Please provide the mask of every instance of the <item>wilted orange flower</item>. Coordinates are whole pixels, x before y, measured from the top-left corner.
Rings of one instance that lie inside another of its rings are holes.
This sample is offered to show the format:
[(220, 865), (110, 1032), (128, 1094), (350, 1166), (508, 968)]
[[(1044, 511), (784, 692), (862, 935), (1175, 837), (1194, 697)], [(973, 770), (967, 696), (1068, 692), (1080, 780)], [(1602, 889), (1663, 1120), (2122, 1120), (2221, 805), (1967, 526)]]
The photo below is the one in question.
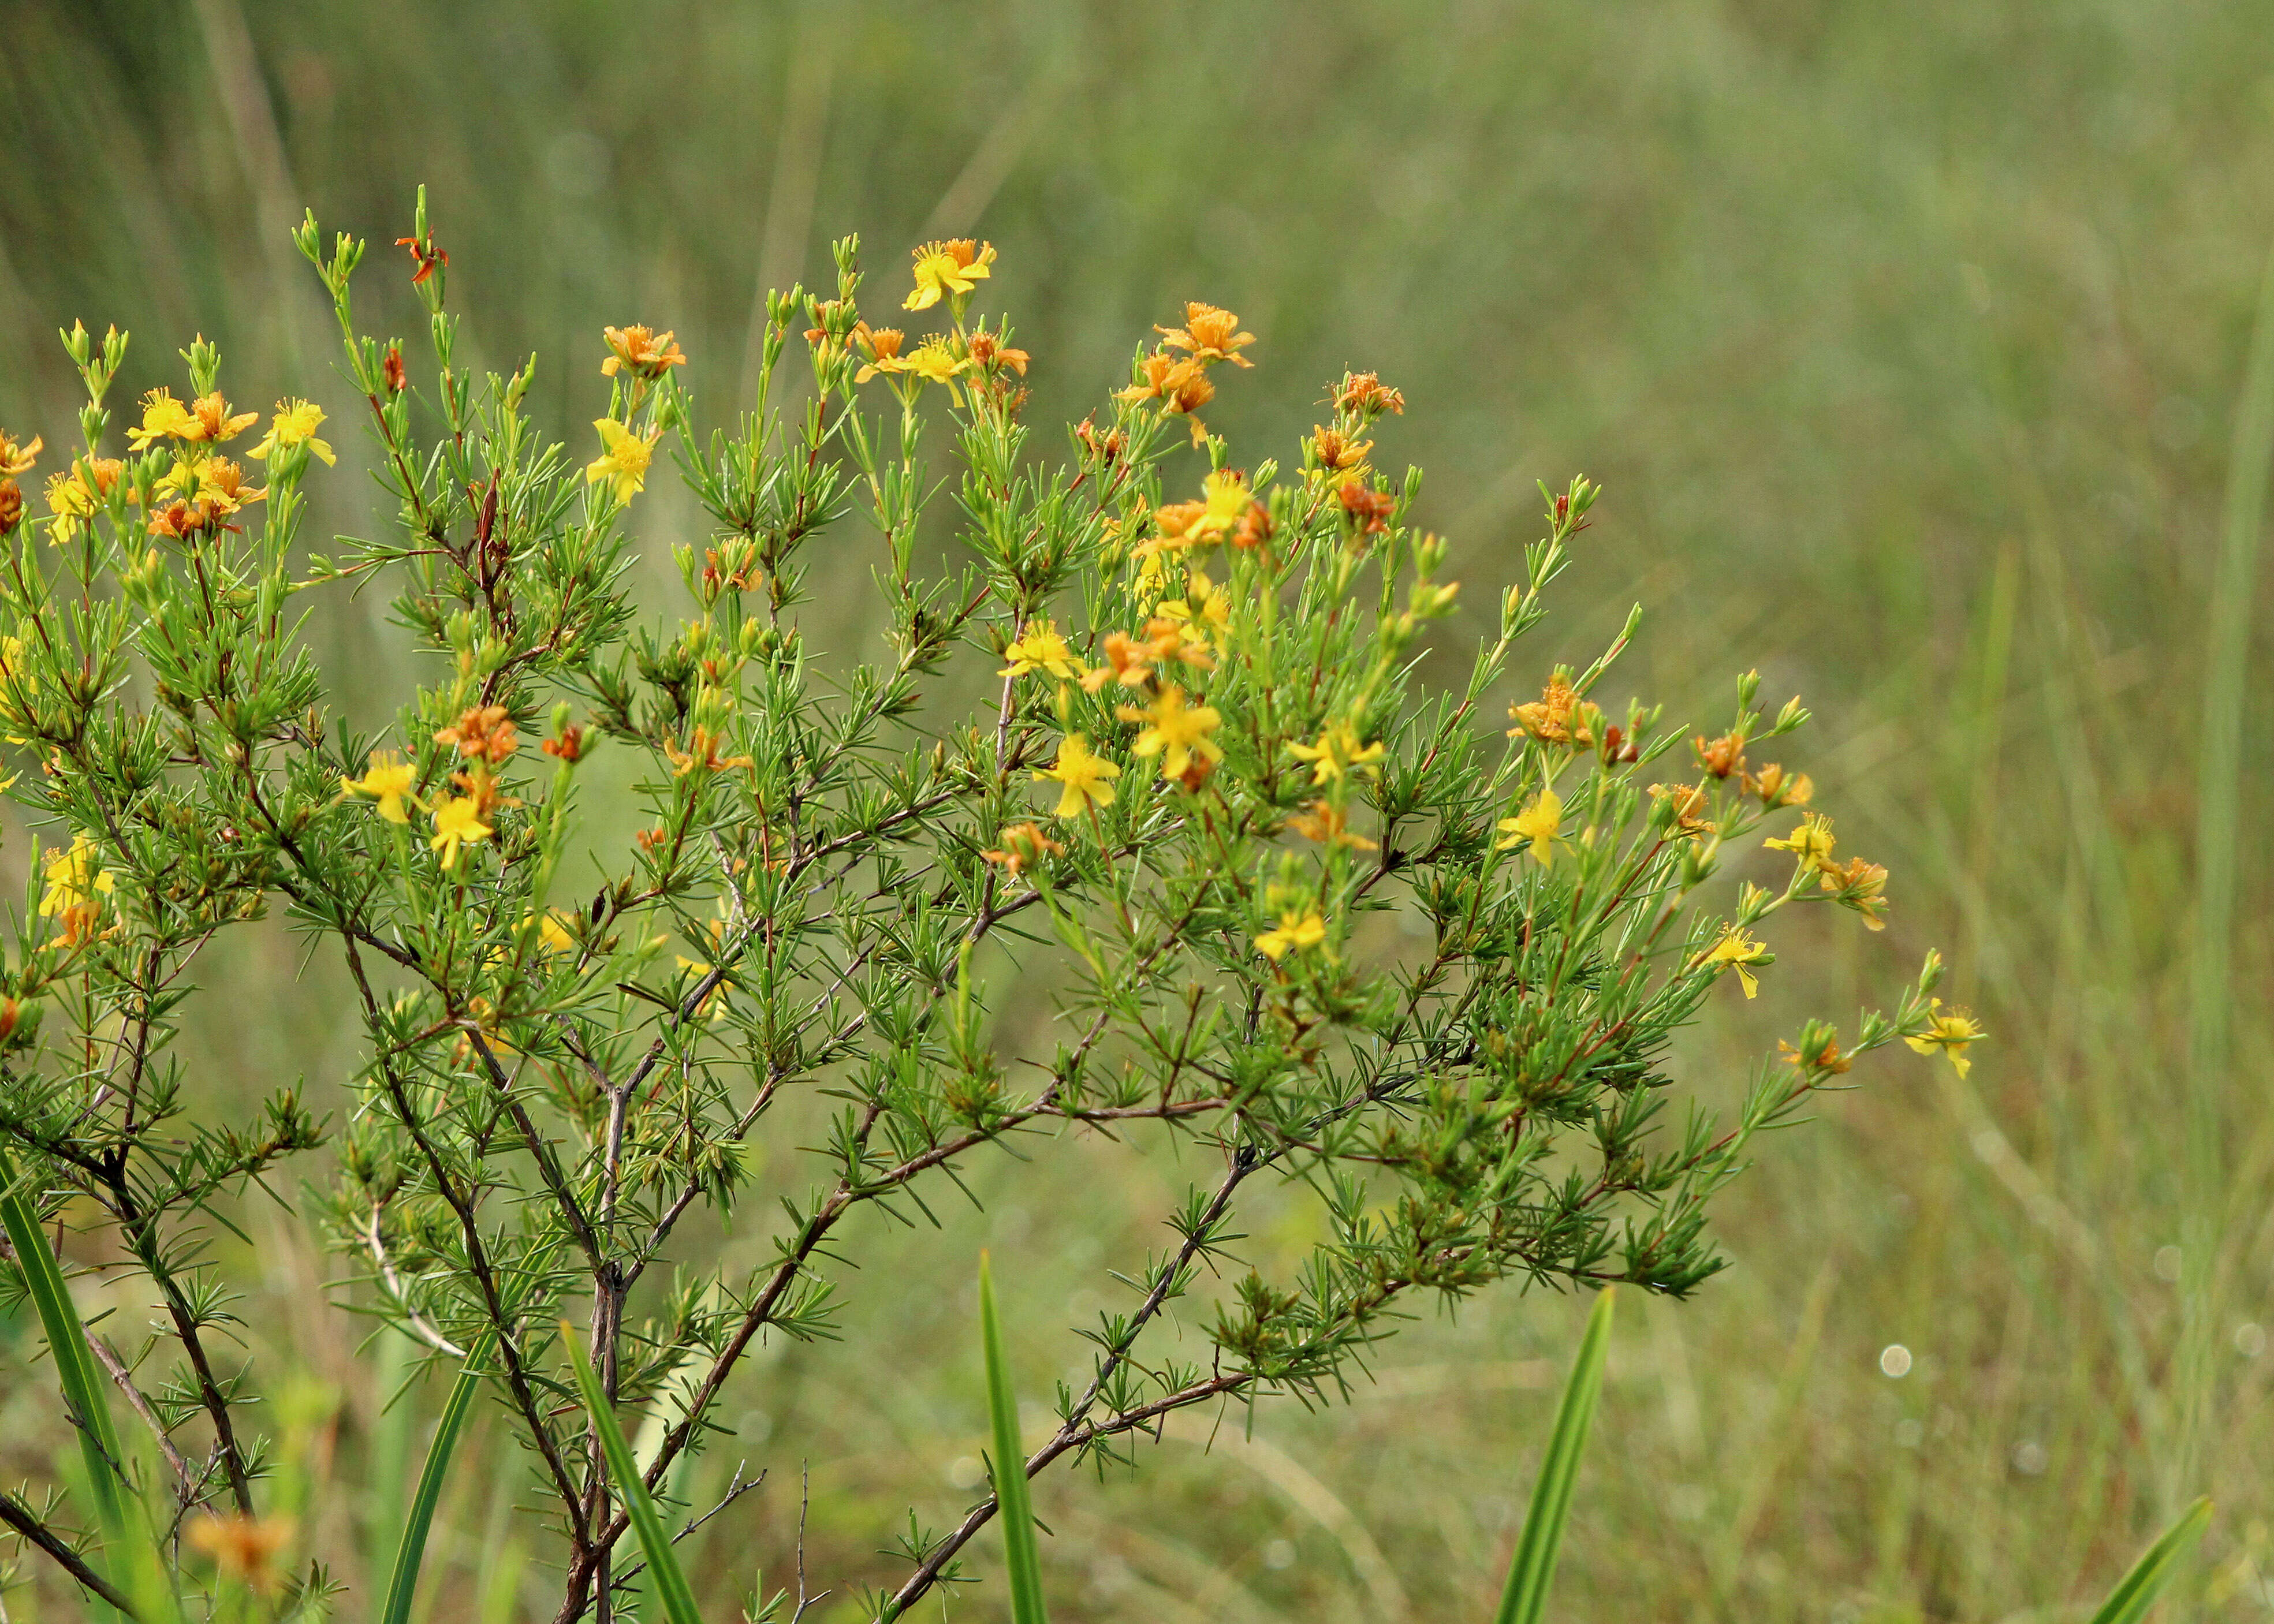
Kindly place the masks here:
[(1028, 868), (1039, 866), (1046, 857), (1063, 855), (1067, 848), (1050, 837), (1036, 824), (1028, 821), (1005, 829), (1001, 836), (1002, 847), (983, 851), (983, 855), (987, 861), (1003, 866), (1014, 877)]
[(604, 337), (612, 353), (600, 364), (603, 375), (614, 376), (621, 369), (651, 381), (661, 379), (672, 366), (686, 365), (687, 358), (676, 344), (671, 329), (657, 335), (645, 326), (636, 325), (626, 327), (604, 327)]
[(1885, 867), (1860, 858), (1852, 858), (1843, 866), (1826, 865), (1822, 871), (1822, 888), (1837, 893), (1836, 900), (1859, 914), (1868, 929), (1876, 931), (1885, 929), (1881, 915), (1887, 905), (1884, 893), (1889, 873)]
[(1344, 480), (1338, 492), (1339, 503), (1364, 534), (1377, 534), (1387, 530), (1389, 519), (1396, 508), (1396, 498), (1389, 492), (1373, 490), (1354, 477)]
[(667, 737), (662, 745), (666, 755), (674, 763), (674, 776), (682, 777), (698, 769), (714, 772), (739, 768), (749, 769), (756, 766), (753, 758), (746, 755), (726, 756), (719, 753), (727, 741), (725, 731), (699, 724), (693, 728), (689, 749), (681, 750)]
[(1730, 733), (1709, 740), (1700, 734), (1693, 739), (1693, 751), (1702, 769), (1715, 778), (1726, 779), (1734, 774), (1743, 774), (1744, 769), (1743, 740), (1739, 734)]
[(423, 283), (440, 267), (447, 267), (448, 255), (437, 245), (433, 233), (429, 231), (425, 237), (405, 237), (395, 239), (395, 245), (408, 248), (418, 267), (411, 282), (414, 287)]
[(1788, 1042), (1780, 1041), (1778, 1047), (1781, 1056), (1788, 1063), (1802, 1069), (1835, 1075), (1847, 1073), (1852, 1067), (1852, 1056), (1842, 1052), (1835, 1032), (1826, 1034), (1821, 1046), (1812, 1054), (1806, 1054)]
[(1106, 635), (1102, 648), (1107, 663), (1093, 669), (1081, 679), (1082, 688), (1094, 694), (1111, 681), (1133, 688), (1144, 686), (1153, 673), (1150, 661), (1155, 656), (1154, 645), (1118, 631)]
[(1269, 510), (1261, 501), (1251, 500), (1231, 533), (1228, 540), (1233, 547), (1244, 550), (1261, 547), (1268, 543), (1273, 532), (1273, 525)]
[(24, 506), (20, 487), (13, 478), (0, 477), (0, 537), (12, 533), (21, 522)]
[(982, 327), (972, 332), (968, 340), (968, 353), (973, 362), (983, 368), (1000, 366), (1010, 368), (1021, 377), (1025, 376), (1030, 358), (1027, 351), (1004, 345), (1001, 333), (991, 333)]
[(7, 430), (0, 428), (0, 477), (14, 477), (28, 472), (34, 468), (37, 456), (43, 447), (43, 440), (36, 436), (27, 443), (21, 443)]
[(1239, 330), (1239, 318), (1231, 312), (1200, 302), (1188, 302), (1186, 306), (1186, 327), (1178, 328), (1156, 327), (1166, 346), (1187, 350), (1194, 360), (1204, 365), (1226, 359), (1241, 367), (1252, 367), (1252, 362), (1235, 352), (1254, 342), (1254, 335)]
[(385, 386), (389, 395), (399, 394), (407, 387), (407, 377), (402, 357), (399, 342), (390, 342), (383, 360), (383, 374)]
[(493, 766), (503, 763), (518, 748), (516, 727), (507, 707), (496, 704), (468, 708), (454, 725), (433, 734), (436, 742), (454, 747), (470, 760), (478, 760)]
[(1361, 373), (1346, 373), (1335, 391), (1334, 403), (1339, 410), (1357, 412), (1369, 419), (1384, 412), (1402, 415), (1404, 404), (1401, 391), (1383, 385), (1375, 373), (1368, 372)]
[(856, 325), (850, 336), (869, 357), (868, 362), (856, 372), (855, 383), (864, 383), (875, 376), (907, 371), (909, 363), (900, 356), (905, 336), (901, 330), (890, 328), (871, 328), (864, 322)]
[(1710, 831), (1711, 824), (1705, 816), (1708, 807), (1708, 798), (1704, 784), (1693, 786), (1652, 785), (1648, 793), (1654, 798), (1669, 802), (1673, 808), (1675, 834), (1684, 837), (1698, 837)]

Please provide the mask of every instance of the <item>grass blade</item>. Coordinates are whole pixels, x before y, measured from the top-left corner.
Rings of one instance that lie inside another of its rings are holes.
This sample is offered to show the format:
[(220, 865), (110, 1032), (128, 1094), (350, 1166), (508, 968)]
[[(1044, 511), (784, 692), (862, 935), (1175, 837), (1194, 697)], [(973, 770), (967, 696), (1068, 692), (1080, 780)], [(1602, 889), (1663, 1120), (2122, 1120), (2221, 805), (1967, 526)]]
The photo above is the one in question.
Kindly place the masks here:
[(609, 1402), (570, 1327), (564, 1323), (561, 1331), (583, 1399), (602, 1447), (616, 1494), (620, 1498), (645, 1557), (653, 1590), (661, 1601), (668, 1624), (701, 1624), (692, 1592)]
[(75, 1422), (90, 1492), (112, 1563), (125, 1553), (129, 1523), (124, 1486), (117, 1476), (122, 1457), (105, 1387), (86, 1342), (86, 1331), (32, 1202), (19, 1190), (14, 1165), (4, 1150), (0, 1154), (0, 1217), (41, 1320), (69, 1411)]
[(1605, 1288), (1593, 1311), (1572, 1371), (1566, 1383), (1496, 1619), (1496, 1624), (1539, 1624), (1554, 1575), (1582, 1452), (1601, 1388), (1615, 1303), (1615, 1288)]
[(2199, 1498), (2143, 1553), (2093, 1617), (2092, 1624), (2135, 1624), (2143, 1618), (2185, 1556), (2206, 1528), (2212, 1507), (2208, 1498)]
[(1004, 1536), (1013, 1624), (1046, 1624), (1046, 1614), (1025, 1460), (987, 1253), (983, 1252), (980, 1269), (979, 1302), (992, 1439), (992, 1472)]
[(477, 1372), (477, 1362), (487, 1344), (485, 1341), (463, 1365), (448, 1393), (400, 1538), (379, 1624), (408, 1624), (429, 1530), (452, 1456), (482, 1380)]

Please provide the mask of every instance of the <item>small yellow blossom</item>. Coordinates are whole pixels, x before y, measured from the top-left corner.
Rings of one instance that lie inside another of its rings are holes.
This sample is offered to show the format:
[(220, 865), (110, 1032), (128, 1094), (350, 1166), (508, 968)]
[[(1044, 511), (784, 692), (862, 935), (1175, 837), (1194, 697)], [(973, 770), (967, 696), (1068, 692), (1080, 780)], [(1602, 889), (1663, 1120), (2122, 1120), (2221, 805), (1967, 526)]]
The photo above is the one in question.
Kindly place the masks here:
[(930, 242), (913, 250), (915, 288), (904, 303), (904, 308), (917, 312), (933, 307), (945, 295), (965, 296), (974, 291), (976, 281), (989, 278), (996, 252), (991, 244), (976, 244), (968, 239)]
[(1289, 951), (1306, 950), (1321, 944), (1326, 938), (1326, 927), (1322, 915), (1315, 907), (1306, 913), (1292, 911), (1281, 913), (1278, 927), (1255, 937), (1254, 944), (1257, 949), (1276, 963)]
[(1161, 756), (1161, 777), (1172, 781), (1184, 776), (1195, 756), (1213, 764), (1224, 759), (1222, 749), (1209, 736), (1221, 722), (1219, 711), (1207, 705), (1187, 706), (1182, 688), (1171, 685), (1162, 691), (1149, 708), (1118, 706), (1117, 713), (1123, 721), (1147, 723), (1131, 748), (1140, 756)]
[(124, 465), (117, 459), (94, 458), (77, 460), (69, 472), (50, 475), (46, 486), (46, 498), (51, 520), (50, 541), (57, 545), (71, 538), (96, 512), (117, 486)]
[(951, 384), (956, 376), (970, 367), (969, 358), (957, 355), (952, 342), (944, 335), (935, 335), (927, 338), (906, 358), (901, 370), (930, 382)]
[(1841, 866), (1826, 864), (1822, 870), (1822, 889), (1837, 893), (1835, 900), (1858, 913), (1869, 930), (1883, 930), (1886, 922), (1880, 916), (1887, 905), (1884, 893), (1889, 873), (1885, 867), (1858, 857)]
[(1004, 867), (1007, 874), (1015, 877), (1028, 868), (1039, 866), (1047, 857), (1064, 855), (1066, 847), (1049, 837), (1036, 823), (1025, 822), (1004, 829), (1001, 847), (983, 851), (982, 854), (986, 861)]
[(1954, 1007), (1942, 1013), (1942, 1000), (1935, 997), (1930, 1004), (1931, 1026), (1924, 1034), (1904, 1035), (1907, 1045), (1920, 1055), (1931, 1055), (1939, 1049), (1948, 1056), (1960, 1077), (1966, 1077), (1971, 1064), (1964, 1051), (1971, 1044), (1981, 1040), (1984, 1034), (1968, 1011)]
[(37, 910), (40, 915), (62, 919), (68, 940), (75, 944), (93, 935), (93, 925), (102, 908), (101, 897), (115, 891), (115, 878), (102, 868), (98, 849), (87, 835), (75, 835), (72, 845), (46, 865), (43, 893)]
[(635, 434), (617, 420), (604, 417), (594, 422), (604, 446), (603, 455), (586, 465), (587, 484), (609, 481), (618, 506), (627, 504), (634, 494), (641, 492), (660, 431), (644, 437)]
[(1064, 818), (1112, 805), (1117, 794), (1110, 781), (1121, 774), (1119, 765), (1092, 752), (1085, 735), (1071, 733), (1061, 741), (1053, 766), (1035, 771), (1035, 779), (1053, 779), (1063, 785), (1063, 793), (1054, 815)]
[(159, 438), (194, 440), (203, 437), (202, 426), (197, 417), (165, 387), (154, 388), (144, 396), (144, 415), (141, 425), (128, 429), (128, 436), (133, 449), (140, 452)]
[(1314, 745), (1290, 744), (1290, 753), (1312, 764), (1314, 785), (1322, 786), (1343, 777), (1345, 772), (1377, 762), (1384, 754), (1384, 747), (1379, 741), (1362, 745), (1355, 730), (1347, 723), (1338, 723), (1323, 729)]
[(905, 335), (900, 330), (890, 328), (869, 328), (865, 322), (856, 326), (852, 335), (855, 342), (861, 345), (870, 358), (855, 374), (855, 382), (861, 385), (879, 375), (887, 375), (909, 370), (912, 362), (901, 354)]
[(1752, 968), (1773, 963), (1773, 955), (1768, 952), (1765, 943), (1746, 937), (1740, 929), (1731, 926), (1713, 947), (1700, 956), (1693, 967), (1706, 967), (1727, 965), (1736, 967), (1746, 998), (1751, 999), (1757, 996), (1758, 983)]
[(1497, 844), (1497, 849), (1506, 850), (1529, 845), (1532, 856), (1544, 867), (1551, 862), (1555, 846), (1558, 844), (1562, 803), (1554, 790), (1543, 789), (1515, 816), (1501, 819), (1495, 826), (1503, 837)]
[(1770, 838), (1764, 841), (1765, 847), (1791, 852), (1802, 868), (1832, 873), (1835, 871), (1830, 858), (1835, 844), (1830, 816), (1813, 812), (1804, 814), (1799, 825), (1784, 838)]
[(196, 432), (180, 436), (186, 440), (216, 444), (232, 438), (258, 421), (258, 412), (231, 414), (229, 403), (218, 391), (213, 391), (190, 403), (187, 410), (195, 425)]
[(346, 793), (369, 796), (376, 801), (375, 810), (383, 820), (400, 824), (409, 823), (405, 803), (422, 808), (424, 804), (415, 793), (416, 770), (411, 764), (382, 751), (368, 756), (365, 774), (360, 780), (343, 776), (342, 783)]
[(474, 797), (467, 796), (452, 799), (440, 804), (433, 811), (434, 832), (430, 841), (431, 848), (441, 853), (440, 865), (445, 869), (454, 868), (462, 845), (486, 840), (495, 831), (480, 822), (480, 802)]
[(1578, 693), (1561, 673), (1550, 677), (1540, 701), (1512, 706), (1509, 714), (1519, 726), (1509, 731), (1511, 737), (1520, 733), (1546, 743), (1591, 742)]
[(267, 434), (245, 455), (254, 460), (265, 460), (275, 451), (305, 443), (312, 455), (329, 466), (337, 462), (333, 448), (315, 433), (327, 417), (320, 407), (305, 400), (294, 398), (279, 402)]
[(1288, 826), (1298, 833), (1325, 846), (1345, 846), (1355, 849), (1372, 850), (1380, 849), (1377, 842), (1348, 831), (1346, 810), (1322, 798), (1311, 802), (1304, 811), (1289, 816)]
[(1070, 646), (1048, 618), (1029, 621), (1020, 636), (1009, 644), (1004, 652), (1012, 663), (997, 674), (1013, 678), (1037, 671), (1061, 680), (1080, 679), (1085, 669), (1073, 656)]
[(576, 951), (576, 941), (566, 922), (570, 916), (562, 910), (555, 908), (548, 910), (538, 921), (539, 938), (546, 949), (553, 952), (567, 954)]

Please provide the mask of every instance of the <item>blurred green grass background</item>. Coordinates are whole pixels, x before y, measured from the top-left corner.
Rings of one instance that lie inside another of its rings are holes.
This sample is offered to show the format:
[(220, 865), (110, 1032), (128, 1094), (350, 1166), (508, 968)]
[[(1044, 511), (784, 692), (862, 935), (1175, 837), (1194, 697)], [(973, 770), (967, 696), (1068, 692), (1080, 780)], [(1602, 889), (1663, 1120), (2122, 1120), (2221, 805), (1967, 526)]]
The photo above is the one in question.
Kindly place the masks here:
[[(469, 342), (493, 365), (538, 351), (540, 410), (566, 435), (598, 410), (602, 323), (675, 327), (711, 413), (744, 382), (759, 289), (825, 274), (829, 237), (857, 229), (885, 288), (920, 236), (968, 230), (1002, 250), (990, 295), (1035, 356), (1034, 425), (1078, 417), (1187, 297), (1237, 308), (1261, 360), (1209, 414), (1244, 462), (1290, 454), (1320, 385), (1347, 365), (1378, 369), (1413, 402), (1380, 451), (1427, 468), (1423, 508), (1484, 607), (1532, 534), (1533, 481), (1586, 471), (1608, 491), (1530, 673), (1600, 644), (1633, 600), (1648, 616), (1618, 684), (1704, 718), (1747, 665), (1817, 710), (1805, 760), (1850, 847), (1891, 864), (1897, 910), (1886, 936), (1788, 930), (1760, 1004), (1718, 1003), (1686, 1059), (1727, 1086), (1788, 1011), (1879, 999), (1931, 944), (1997, 1035), (1966, 1084), (1901, 1055), (1766, 1153), (1725, 1214), (1736, 1267), (1690, 1304), (1637, 1304), (1623, 1323), (1558, 1590), (1565, 1616), (1962, 1620), (2064, 1617), (2194, 1492), (2220, 1503), (2189, 1609), (2242, 1620), (2274, 1609), (2266, 1345), (2274, 1226), (2263, 682), (2249, 682), (2242, 756), (2207, 792), (2240, 820), (2232, 963), (2195, 947), (2199, 737), (2233, 422), (2274, 217), (2274, 12), (2255, 4), (1867, 3), (997, 4), (14, 0), (0, 29), (0, 422), (68, 440), (72, 387), (52, 330), (75, 318), (136, 332), (126, 385), (155, 383), (193, 330), (220, 341), (241, 401), (305, 391), (342, 412), (323, 311), (282, 231), (301, 209), (381, 243), (406, 229), (412, 186), (428, 183)], [(1337, 1410), (1174, 1435), (1134, 1477), (1044, 1484), (1045, 1572), (1072, 1619), (1485, 1617), (1583, 1304), (1505, 1294), (1386, 1350), (1382, 1387)], [(1069, 1333), (1111, 1299), (1107, 1267), (1151, 1245), (1185, 1169), (1088, 1153), (1058, 1162), (943, 1233), (870, 1234), (841, 1346), (773, 1354), (734, 1389), (742, 1440), (703, 1463), (720, 1481), (739, 1454), (773, 1478), (702, 1536), (696, 1564), (712, 1604), (790, 1572), (799, 1462), (811, 1461), (816, 1575), (882, 1578), (881, 1535), (909, 1502), (937, 1522), (964, 1503), (983, 1428), (968, 1285), (978, 1244), (996, 1246), (1034, 1394), (1082, 1357)], [(266, 1210), (248, 1334), (312, 1484), (308, 1535), (351, 1583), (392, 1512), (364, 1491), (433, 1412), (434, 1392), (382, 1419), (382, 1357), (320, 1300), (328, 1265)], [(282, 930), (216, 974), (264, 988), (273, 1018), (199, 1028), (203, 1086), (232, 1096), (297, 1071), (321, 1090), (351, 1059)], [(543, 1554), (504, 1535), (519, 1463), (502, 1446), (456, 1484), (432, 1617), (512, 1618)], [(0, 1473), (39, 1475), (56, 1443), (54, 1406), (19, 1334), (0, 1400)], [(406, 670), (374, 602), (327, 604), (318, 630), (343, 688), (388, 688)], [(867, 633), (866, 567), (853, 524), (817, 569), (817, 640), (848, 648)], [(376, 501), (343, 467), (316, 528), (369, 532)], [(362, 277), (370, 326), (416, 335), (400, 277)], [(2233, 1026), (2225, 1047), (2189, 1034), (2198, 973)], [(691, 509), (662, 499), (645, 514), (654, 557), (692, 530)]]

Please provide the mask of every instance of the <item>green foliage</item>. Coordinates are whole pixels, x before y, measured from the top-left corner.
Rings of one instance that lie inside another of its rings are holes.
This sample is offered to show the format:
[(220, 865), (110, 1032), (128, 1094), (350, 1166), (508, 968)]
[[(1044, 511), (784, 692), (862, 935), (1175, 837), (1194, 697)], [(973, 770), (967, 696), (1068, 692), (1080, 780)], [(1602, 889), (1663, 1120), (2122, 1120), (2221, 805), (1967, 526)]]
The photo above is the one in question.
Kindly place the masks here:
[(2139, 1624), (2208, 1526), (2212, 1507), (2208, 1498), (2196, 1500), (2142, 1555), (2093, 1616), (2092, 1624)]
[[(635, 1531), (668, 1609), (678, 1606), (656, 1496), (718, 1432), (718, 1397), (759, 1337), (826, 1340), (852, 1214), (945, 1222), (931, 1195), (989, 1151), (1039, 1152), (1045, 1131), (1086, 1129), (1178, 1144), (1221, 1173), (1187, 1192), (1171, 1249), (1129, 1273), (1137, 1305), (1100, 1317), (1094, 1367), (1035, 1462), (1120, 1460), (1180, 1410), (1338, 1395), (1419, 1299), (1553, 1280), (1685, 1296), (1721, 1268), (1707, 1216), (1754, 1144), (1896, 1038), (1964, 1066), (1979, 1028), (1932, 997), (1939, 960), (1851, 1036), (1814, 1019), (1753, 1067), (1734, 1119), (1718, 1123), (1668, 1059), (1673, 1039), (1726, 979), (1752, 997), (1775, 916), (1818, 902), (1882, 923), (1886, 869), (1835, 850), (1805, 775), (1758, 756), (1809, 720), (1797, 699), (1771, 712), (1749, 673), (1720, 727), (1689, 737), (1637, 700), (1615, 714), (1596, 697), (1637, 620), (1587, 665), (1533, 670), (1505, 730), (1485, 720), (1600, 494), (1583, 478), (1554, 493), (1465, 682), (1432, 693), (1418, 664), (1457, 599), (1444, 541), (1411, 523), (1420, 477), (1375, 469), (1369, 436), (1406, 402), (1372, 373), (1344, 373), (1290, 462), (1239, 469), (1199, 415), (1253, 360), (1235, 315), (1194, 303), (1050, 458), (1032, 445), (1013, 327), (977, 318), (993, 248), (925, 244), (900, 308), (936, 328), (919, 341), (863, 319), (855, 244), (838, 244), (833, 287), (768, 297), (751, 402), (704, 426), (670, 334), (606, 329), (609, 408), (582, 463), (526, 415), (534, 359), (507, 375), (463, 365), (445, 252), (422, 193), (404, 246), (430, 359), (360, 331), (351, 288), (365, 244), (305, 222), (292, 237), (331, 301), (393, 524), (300, 561), (305, 482), (333, 456), (319, 410), (288, 396), (244, 452), (212, 344), (184, 350), (188, 388), (146, 395), (123, 458), (103, 455), (124, 336), (64, 335), (87, 390), (81, 444), (0, 571), (0, 716), (40, 767), (16, 793), (70, 841), (46, 864), (5, 968), (0, 1132), (59, 1187), (86, 1195), (162, 1297), (183, 1375), (146, 1405), (163, 1435), (192, 1420), (211, 1431), (218, 1484), (183, 1479), (184, 1513), (218, 1494), (250, 1528), (263, 1455), (209, 1342), (234, 1317), (202, 1231), (215, 1208), (328, 1134), (292, 1088), (242, 1126), (191, 1111), (170, 1049), (191, 966), (221, 933), (276, 906), (343, 970), (362, 1035), (325, 1223), (365, 1307), (460, 1372), (388, 1602), (407, 1608), (470, 1371), (481, 1372), (517, 1430), (563, 1554), (566, 1617), (625, 1577), (613, 1553)], [(305, 594), (379, 583), (427, 664), (382, 738), (341, 723), (304, 634)], [(1235, 1260), (1237, 1196), (1260, 1176), (1315, 1193), (1323, 1237), (1291, 1273), (1239, 1268), (1204, 1311), (1206, 1364), (1138, 1348), (1208, 1269)], [(865, 520), (885, 628), (882, 655), (810, 647), (800, 620), (813, 545)], [(649, 620), (629, 594), (636, 511), (668, 453), (710, 533), (674, 553), (689, 617)], [(760, 1192), (780, 1203), (767, 1259), (746, 1272), (666, 1271), (690, 1212), (735, 1219)], [(912, 1573), (876, 1607), (897, 1613), (945, 1577), (992, 1505), (906, 1544)], [(1061, 1024), (1048, 1052), (1000, 1053), (1000, 1014), (1038, 976)], [(588, 815), (594, 752), (623, 763), (641, 829), (619, 841)], [(794, 1097), (836, 1102), (820, 1144), (787, 1141), (779, 1110)], [(644, 1410), (659, 1440), (636, 1468), (612, 1417)], [(943, 423), (956, 468), (933, 472), (926, 437)], [(581, 1307), (591, 1358), (554, 1332)]]

